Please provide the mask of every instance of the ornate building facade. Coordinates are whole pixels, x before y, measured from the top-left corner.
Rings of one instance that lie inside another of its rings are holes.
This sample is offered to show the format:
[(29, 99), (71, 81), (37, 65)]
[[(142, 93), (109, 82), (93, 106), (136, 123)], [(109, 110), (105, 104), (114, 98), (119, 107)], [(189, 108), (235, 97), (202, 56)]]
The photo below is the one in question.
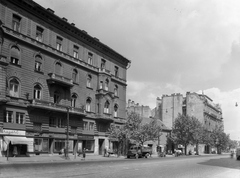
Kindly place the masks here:
[(113, 143), (108, 138), (108, 129), (111, 123), (119, 125), (125, 122), (126, 114), (126, 85), (127, 79), (126, 72), (131, 61), (109, 47), (102, 43), (97, 38), (90, 36), (87, 32), (76, 27), (65, 18), (61, 18), (54, 14), (53, 10), (44, 8), (31, 0), (0, 0), (0, 19), (1, 23), (0, 34), (0, 134), (0, 154), (3, 156), (9, 153), (10, 157), (13, 149), (17, 149), (19, 155), (34, 154), (51, 154), (58, 153), (67, 145), (65, 140), (69, 140), (68, 145), (69, 152), (73, 153), (86, 147), (88, 153), (97, 154), (102, 154), (104, 147), (111, 147)]

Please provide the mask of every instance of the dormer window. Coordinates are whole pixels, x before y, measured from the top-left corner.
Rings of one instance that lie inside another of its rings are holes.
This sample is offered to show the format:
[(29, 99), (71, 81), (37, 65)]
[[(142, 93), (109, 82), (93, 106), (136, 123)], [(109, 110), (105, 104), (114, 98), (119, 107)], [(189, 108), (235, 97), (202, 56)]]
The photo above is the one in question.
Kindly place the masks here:
[(42, 28), (38, 26), (37, 25), (36, 32), (36, 40), (40, 42), (43, 42), (43, 30), (44, 32), (43, 28)]
[(15, 14), (13, 14), (12, 21), (12, 29), (15, 31), (20, 32), (20, 27), (21, 17)]

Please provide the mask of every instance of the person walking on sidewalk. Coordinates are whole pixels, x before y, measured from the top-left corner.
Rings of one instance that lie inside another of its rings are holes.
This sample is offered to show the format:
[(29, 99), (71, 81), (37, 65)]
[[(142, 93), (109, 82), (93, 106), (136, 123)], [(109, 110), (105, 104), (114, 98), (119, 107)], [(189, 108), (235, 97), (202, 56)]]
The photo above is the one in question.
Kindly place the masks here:
[(82, 153), (83, 155), (83, 160), (85, 160), (86, 154), (86, 149), (84, 148)]

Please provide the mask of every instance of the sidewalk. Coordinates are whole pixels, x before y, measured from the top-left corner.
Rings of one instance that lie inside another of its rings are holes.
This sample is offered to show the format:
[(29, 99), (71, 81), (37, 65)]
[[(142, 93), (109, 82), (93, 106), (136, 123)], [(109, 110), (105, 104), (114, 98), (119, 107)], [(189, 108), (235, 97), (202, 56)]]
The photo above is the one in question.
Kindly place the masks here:
[(86, 157), (84, 161), (81, 154), (81, 156), (75, 156), (71, 154), (69, 154), (69, 159), (67, 159), (63, 156), (65, 155), (51, 155), (45, 154), (47, 155), (39, 155), (27, 157), (9, 157), (7, 161), (7, 157), (0, 157), (0, 164), (21, 164), (36, 163), (40, 163), (59, 162), (74, 162), (85, 161), (102, 160), (106, 160), (123, 159), (125, 158), (124, 156), (116, 157), (118, 156), (103, 157), (103, 155), (86, 155)]

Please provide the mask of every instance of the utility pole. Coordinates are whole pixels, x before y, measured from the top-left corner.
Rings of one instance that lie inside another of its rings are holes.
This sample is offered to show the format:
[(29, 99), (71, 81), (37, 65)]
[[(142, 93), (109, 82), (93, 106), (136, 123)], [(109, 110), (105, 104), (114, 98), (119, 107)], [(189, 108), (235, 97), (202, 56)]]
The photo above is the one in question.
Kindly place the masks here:
[(67, 109), (67, 134), (66, 132), (67, 136), (66, 134), (67, 139), (66, 150), (66, 159), (69, 159), (69, 107), (65, 108)]

